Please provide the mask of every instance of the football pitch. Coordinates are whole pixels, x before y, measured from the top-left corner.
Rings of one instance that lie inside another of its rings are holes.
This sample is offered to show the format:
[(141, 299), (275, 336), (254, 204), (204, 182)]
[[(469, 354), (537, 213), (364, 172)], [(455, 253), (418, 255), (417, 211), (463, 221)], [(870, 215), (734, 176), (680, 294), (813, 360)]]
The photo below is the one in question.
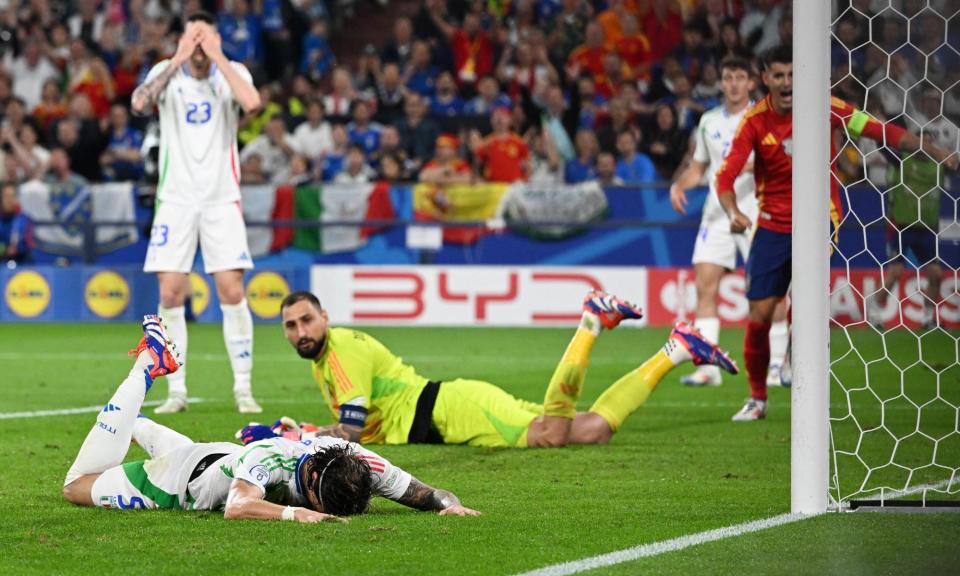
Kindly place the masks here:
[[(343, 524), (308, 525), (257, 521), (225, 521), (219, 513), (96, 510), (74, 507), (61, 498), (62, 479), (97, 414), (130, 368), (126, 352), (141, 336), (137, 324), (5, 325), (0, 325), (0, 567), (3, 574), (255, 574), (513, 574), (669, 541), (678, 548), (647, 546), (650, 555), (592, 571), (596, 574), (801, 574), (944, 574), (957, 572), (960, 513), (833, 513), (697, 545), (703, 532), (774, 518), (790, 511), (790, 435), (789, 390), (771, 389), (768, 420), (741, 425), (729, 421), (748, 393), (744, 376), (728, 377), (720, 388), (692, 389), (678, 383), (683, 370), (672, 372), (608, 445), (545, 450), (482, 449), (456, 446), (375, 446), (371, 447), (429, 484), (451, 490), (484, 515), (477, 518), (438, 517), (375, 498), (370, 513)], [(538, 401), (571, 333), (571, 329), (503, 329), (377, 328), (367, 330), (428, 377), (439, 380), (466, 377), (488, 380), (522, 398)], [(230, 376), (219, 325), (190, 326), (189, 396), (200, 399), (186, 413), (154, 417), (198, 441), (226, 441), (251, 418), (234, 412)], [(950, 336), (927, 340), (921, 351), (914, 336), (891, 333), (886, 340), (857, 335), (859, 355), (848, 354), (840, 333), (834, 333), (833, 355), (843, 358), (837, 372), (845, 382), (862, 382), (868, 372), (881, 398), (853, 391), (850, 402), (863, 406), (861, 426), (873, 426), (879, 402), (901, 403), (898, 366), (910, 367), (912, 353), (938, 367), (956, 361), (956, 345)], [(333, 420), (303, 362), (283, 339), (278, 325), (256, 327), (254, 392), (266, 411), (259, 420), (269, 423), (283, 414), (320, 424)], [(595, 347), (580, 408), (586, 410), (605, 387), (658, 349), (667, 333), (666, 329), (620, 329), (603, 335)], [(957, 426), (957, 411), (938, 401), (921, 412), (921, 428), (949, 435)], [(858, 449), (864, 460), (874, 467), (890, 456), (889, 440), (868, 435)], [(901, 436), (917, 423), (918, 413), (906, 405), (889, 411), (884, 426)], [(941, 396), (956, 404), (960, 395), (960, 370), (947, 370), (941, 377)], [(960, 467), (960, 443), (943, 442), (934, 458), (942, 465)], [(742, 364), (742, 331), (728, 330), (721, 341)], [(903, 383), (930, 395), (928, 376), (911, 368)], [(839, 429), (838, 445), (856, 449), (857, 432), (852, 425)], [(857, 463), (844, 462), (842, 482), (862, 482)], [(146, 399), (162, 400), (166, 386), (160, 379)], [(931, 461), (930, 447), (920, 442), (918, 464)], [(142, 459), (146, 454), (132, 446), (128, 460)], [(834, 414), (846, 400), (833, 393)]]

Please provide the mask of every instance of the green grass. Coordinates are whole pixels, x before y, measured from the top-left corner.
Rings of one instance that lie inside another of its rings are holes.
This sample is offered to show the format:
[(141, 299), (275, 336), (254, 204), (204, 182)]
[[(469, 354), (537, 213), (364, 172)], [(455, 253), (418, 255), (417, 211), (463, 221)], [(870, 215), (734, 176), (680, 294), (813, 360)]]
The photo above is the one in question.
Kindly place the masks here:
[[(570, 447), (562, 450), (498, 450), (440, 446), (373, 447), (428, 483), (450, 489), (485, 515), (478, 518), (443, 518), (378, 500), (369, 514), (343, 525), (298, 525), (289, 523), (223, 520), (217, 513), (103, 511), (73, 507), (61, 498), (62, 479), (96, 415), (92, 414), (0, 420), (0, 569), (3, 573), (212, 574), (321, 572), (367, 574), (507, 574), (776, 515), (789, 511), (789, 391), (773, 388), (768, 420), (739, 426), (728, 421), (748, 393), (744, 377), (727, 378), (720, 388), (692, 389), (679, 385), (677, 371), (667, 377), (647, 404), (631, 417), (609, 446)], [(832, 514), (823, 517), (604, 569), (602, 573), (943, 573), (955, 568), (960, 514)], [(106, 402), (129, 368), (125, 352), (139, 338), (136, 325), (7, 325), (0, 325), (0, 413), (90, 406)], [(538, 401), (570, 330), (450, 329), (380, 329), (368, 330), (430, 378), (472, 377), (490, 380), (518, 396)], [(228, 440), (247, 419), (233, 411), (229, 374), (219, 326), (190, 326), (189, 394), (206, 399), (185, 413), (156, 418), (199, 441)], [(955, 362), (956, 344), (952, 339), (932, 341), (920, 351), (910, 335), (889, 333), (885, 356), (881, 340), (854, 333), (863, 360), (845, 354), (840, 333), (834, 335), (834, 352), (844, 384), (852, 391), (869, 375), (880, 400), (850, 391), (861, 426), (876, 421), (879, 401), (899, 402), (900, 367), (910, 365), (911, 341), (915, 355), (934, 354), (933, 363)], [(331, 420), (305, 363), (293, 354), (275, 326), (257, 326), (254, 389), (270, 421), (283, 414), (322, 424)], [(667, 331), (648, 329), (605, 333), (596, 346), (581, 407), (586, 410), (606, 385), (658, 349)], [(956, 434), (956, 413), (934, 401), (921, 414), (923, 429)], [(914, 368), (903, 385), (916, 404), (930, 395), (928, 378)], [(899, 435), (909, 434), (910, 407), (886, 411), (885, 424)], [(960, 449), (947, 438), (938, 447), (937, 462), (960, 467)], [(860, 453), (872, 466), (882, 464), (885, 442), (863, 442)], [(957, 370), (940, 375), (940, 397), (960, 392)], [(841, 467), (841, 486), (858, 485), (859, 461)], [(847, 418), (837, 440), (846, 447), (859, 435)], [(742, 332), (731, 330), (724, 333), (724, 346), (741, 351)], [(832, 401), (840, 406), (847, 396), (834, 384)], [(149, 397), (159, 400), (165, 391), (161, 381)], [(897, 458), (920, 458), (901, 449)], [(129, 459), (145, 457), (135, 446)]]

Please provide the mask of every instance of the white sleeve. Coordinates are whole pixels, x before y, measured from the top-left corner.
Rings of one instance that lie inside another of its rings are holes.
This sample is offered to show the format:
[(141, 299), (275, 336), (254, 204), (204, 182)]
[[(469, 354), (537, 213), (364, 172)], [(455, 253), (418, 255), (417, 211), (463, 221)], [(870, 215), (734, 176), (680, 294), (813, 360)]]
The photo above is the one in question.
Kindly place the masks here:
[(274, 465), (269, 467), (264, 461), (265, 457), (271, 456), (275, 458), (277, 453), (272, 444), (266, 443), (255, 452), (250, 451), (235, 465), (233, 472), (234, 479), (241, 479), (259, 488), (264, 495), (269, 487), (284, 482), (283, 468)]
[[(141, 85), (144, 85), (151, 81), (170, 65), (170, 60), (162, 60), (154, 65), (149, 72)], [(161, 103), (165, 98), (166, 89), (157, 96), (157, 102)]]
[(701, 118), (695, 133), (695, 148), (693, 156), (694, 160), (701, 163), (708, 163), (710, 159), (706, 141), (706, 118)]
[(377, 495), (396, 501), (403, 496), (409, 486), (412, 477), (409, 473), (391, 463), (385, 458), (358, 444), (352, 443), (351, 445), (358, 457), (366, 461), (370, 468), (373, 492)]
[[(253, 85), (253, 80), (251, 74), (244, 64), (230, 60), (230, 64), (236, 72), (240, 75), (243, 80), (252, 85)], [(231, 92), (232, 99), (235, 103), (240, 104), (237, 100), (235, 95)]]

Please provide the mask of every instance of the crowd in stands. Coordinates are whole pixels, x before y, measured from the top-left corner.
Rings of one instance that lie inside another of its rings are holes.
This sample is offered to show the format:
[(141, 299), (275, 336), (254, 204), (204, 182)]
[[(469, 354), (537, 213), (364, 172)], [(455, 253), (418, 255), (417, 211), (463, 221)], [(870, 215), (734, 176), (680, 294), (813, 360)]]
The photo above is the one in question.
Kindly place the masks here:
[[(789, 0), (421, 0), (413, 16), (396, 18), (380, 44), (368, 44), (357, 54), (334, 54), (329, 35), (350, 34), (350, 23), (336, 30), (344, 0), (48, 0), (10, 0), (0, 10), (0, 181), (22, 182), (31, 178), (141, 181), (156, 178), (157, 121), (129, 115), (129, 96), (155, 63), (173, 54), (185, 15), (202, 8), (217, 13), (225, 54), (250, 68), (264, 104), (261, 111), (243, 118), (239, 135), (243, 183), (298, 184), (304, 182), (424, 181), (438, 183), (532, 180), (548, 183), (598, 180), (604, 184), (640, 184), (671, 179), (687, 152), (689, 137), (703, 111), (720, 103), (718, 68), (724, 58), (735, 56), (754, 60), (765, 50), (793, 40)], [(957, 45), (958, 27), (948, 28), (924, 0), (900, 0), (896, 11), (875, 0), (836, 0), (833, 44), (836, 92), (882, 118), (896, 117), (905, 108), (920, 120), (940, 111), (921, 102), (923, 94), (942, 103), (942, 124), (960, 113), (960, 91), (945, 89), (960, 80), (960, 64), (945, 40)], [(357, 0), (353, 12), (383, 9), (381, 4)], [(908, 94), (899, 86), (923, 86)]]

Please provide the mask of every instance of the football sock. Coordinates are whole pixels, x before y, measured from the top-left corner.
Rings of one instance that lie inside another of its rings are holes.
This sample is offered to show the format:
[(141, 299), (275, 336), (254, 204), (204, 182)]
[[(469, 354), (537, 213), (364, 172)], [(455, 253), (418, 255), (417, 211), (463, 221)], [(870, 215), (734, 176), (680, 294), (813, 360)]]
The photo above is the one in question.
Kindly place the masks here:
[(251, 394), (251, 383), (253, 340), (253, 320), (246, 299), (242, 299), (238, 304), (230, 305), (224, 304), (220, 306), (223, 316), (223, 334), (225, 343), (234, 377), (234, 386), (233, 390), (235, 396), (247, 395)]
[(147, 371), (153, 360), (145, 349), (138, 356), (131, 371), (98, 415), (96, 422), (86, 437), (64, 481), (64, 486), (84, 475), (100, 473), (123, 462), (128, 451), (136, 419), (144, 400), (150, 378)]
[[(694, 325), (704, 337), (716, 344), (719, 342), (720, 324), (720, 319), (716, 317), (695, 318)], [(705, 364), (698, 367), (698, 371), (708, 374), (713, 379), (719, 379), (721, 376), (720, 367)]]
[(772, 325), (768, 323), (758, 323), (750, 321), (747, 325), (744, 338), (744, 356), (747, 374), (751, 390), (751, 397), (760, 400), (767, 400), (767, 390), (766, 379), (770, 361), (770, 350), (769, 333)]
[(579, 398), (587, 369), (592, 348), (601, 330), (599, 319), (593, 313), (583, 313), (581, 322), (555, 370), (546, 392), (543, 407), (545, 415), (574, 419), (576, 412), (576, 403)]
[[(177, 346), (177, 350), (180, 352), (181, 364), (185, 364), (187, 357), (187, 346), (188, 340), (184, 306), (166, 308), (159, 306), (158, 313), (166, 327), (166, 332), (171, 341)], [(168, 386), (168, 396), (187, 397), (186, 378), (186, 366), (182, 365), (177, 372), (165, 376)]]
[(786, 354), (787, 344), (789, 336), (789, 328), (786, 319), (772, 323), (769, 334), (770, 350), (770, 365), (783, 365)]
[(662, 349), (636, 369), (623, 376), (604, 391), (589, 410), (599, 415), (606, 421), (614, 432), (618, 430), (626, 418), (645, 402), (661, 380), (676, 364), (665, 349)]
[(143, 416), (136, 418), (133, 429), (133, 440), (149, 454), (151, 458), (156, 458), (164, 455), (181, 446), (192, 444), (192, 440), (184, 435)]

